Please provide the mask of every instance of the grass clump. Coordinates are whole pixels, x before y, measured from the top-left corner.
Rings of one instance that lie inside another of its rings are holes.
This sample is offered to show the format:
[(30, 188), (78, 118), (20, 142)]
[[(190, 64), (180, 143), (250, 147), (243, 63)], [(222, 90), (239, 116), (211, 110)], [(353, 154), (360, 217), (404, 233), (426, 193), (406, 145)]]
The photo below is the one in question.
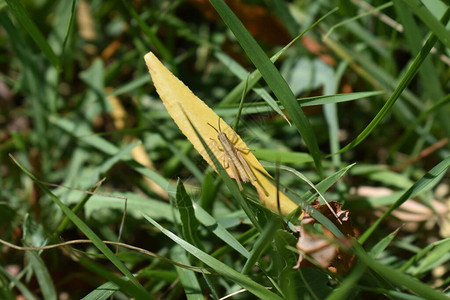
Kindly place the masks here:
[[(2, 72), (0, 78), (1, 117), (0, 122), (0, 206), (0, 299), (59, 299), (130, 299), (221, 299), (228, 296), (241, 299), (360, 299), (364, 298), (415, 299), (446, 299), (449, 295), (449, 142), (450, 130), (448, 97), (449, 10), (444, 1), (399, 0), (386, 3), (356, 1), (173, 1), (127, 2), (87, 1), (35, 2), (7, 0), (1, 4), (0, 25)], [(151, 50), (175, 80), (180, 79), (212, 112), (201, 115), (198, 103), (168, 109), (165, 97), (170, 92), (180, 104), (190, 94), (149, 73), (143, 57)], [(234, 157), (236, 166), (244, 166), (239, 157), (249, 163), (250, 172), (233, 171), (224, 156), (231, 154), (212, 141), (219, 136), (208, 124), (228, 129), (231, 123), (237, 135), (227, 134), (228, 138), (247, 146), (234, 145), (241, 154)], [(243, 179), (241, 190), (235, 181)]]

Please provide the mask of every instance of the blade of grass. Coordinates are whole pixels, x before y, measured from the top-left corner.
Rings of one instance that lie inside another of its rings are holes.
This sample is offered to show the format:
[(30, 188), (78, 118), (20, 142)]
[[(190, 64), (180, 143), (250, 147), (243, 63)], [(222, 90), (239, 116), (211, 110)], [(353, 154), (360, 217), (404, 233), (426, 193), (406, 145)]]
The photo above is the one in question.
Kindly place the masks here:
[(166, 62), (173, 63), (173, 58), (170, 52), (159, 39), (157, 35), (155, 35), (152, 29), (147, 24), (138, 14), (133, 7), (129, 1), (123, 0), (121, 2), (128, 12), (136, 21), (138, 25), (141, 29), (144, 34), (148, 37), (151, 43), (159, 52)]
[(181, 162), (194, 176), (199, 182), (203, 182), (204, 178), (203, 172), (199, 169), (197, 165), (181, 150), (169, 139), (166, 135), (163, 130), (162, 130), (157, 126), (155, 126), (155, 130), (161, 137), (166, 143), (168, 148), (173, 152), (174, 156), (178, 158)]
[(219, 223), (217, 221), (214, 217), (209, 214), (202, 208), (194, 203), (194, 207), (196, 216), (203, 226), (212, 231), (216, 236), (222, 240), (228, 245), (245, 257), (248, 258), (250, 254), (249, 253), (236, 238)]
[(67, 23), (67, 28), (65, 33), (63, 42), (61, 46), (60, 62), (64, 57), (65, 49), (68, 41), (73, 23), (74, 17), (76, 13), (75, 8), (76, 10), (76, 0), (72, 0), (72, 4), (70, 12), (70, 17)]
[[(274, 55), (270, 59), (274, 64), (282, 54), (292, 45), (305, 34), (316, 26), (320, 23), (326, 18), (338, 10), (338, 8), (335, 8), (320, 18), (300, 34), (293, 39), (293, 40)], [(231, 104), (236, 102), (239, 98), (242, 93), (245, 87), (245, 82), (243, 81), (237, 86), (219, 103), (218, 107)], [(248, 88), (253, 90), (253, 88), (261, 78), (261, 72), (257, 69), (251, 73), (248, 77)]]
[(284, 1), (272, 0), (266, 0), (263, 2), (266, 2), (270, 10), (272, 10), (278, 17), (280, 21), (284, 24), (286, 28), (292, 36), (296, 35), (300, 27), (296, 20), (291, 13), (289, 9), (288, 3)]
[(388, 2), (386, 3), (381, 5), (356, 16), (345, 20), (338, 23), (332, 26), (331, 27), (325, 35), (324, 38), (328, 38), (329, 35), (337, 28), (344, 25), (355, 21), (365, 16), (373, 14), (373, 13), (387, 8), (393, 5), (393, 3), (392, 2)]
[[(426, 58), (434, 44), (437, 42), (437, 37), (435, 34), (431, 34), (427, 40), (425, 44), (420, 51), (413, 61), (408, 70), (401, 80), (397, 87), (384, 105), (374, 118), (360, 134), (351, 142), (343, 148), (336, 153), (342, 153), (354, 148), (364, 140), (374, 129), (381, 121), (391, 109), (394, 104), (401, 94), (406, 88), (417, 73), (421, 65)], [(450, 17), (450, 7), (446, 12), (442, 19), (443, 23), (446, 23)], [(329, 156), (334, 155), (330, 154)]]
[(272, 149), (252, 148), (252, 152), (258, 159), (273, 162), (279, 161), (279, 163), (285, 164), (287, 163), (301, 165), (307, 163), (313, 162), (313, 161), (310, 155), (306, 153), (280, 151), (276, 149)]
[[(417, 34), (421, 31), (416, 23), (413, 13), (408, 9), (407, 4), (402, 1), (394, 1), (395, 5), (396, 13), (399, 17), (403, 25), (405, 36), (411, 53), (416, 54), (420, 49), (423, 42), (423, 38), (421, 34)], [(419, 75), (425, 91), (427, 95), (432, 101), (436, 101), (445, 97), (440, 81), (435, 70), (436, 70), (433, 59), (428, 59), (424, 61), (423, 66), (419, 71)], [(450, 112), (448, 108), (447, 109), (438, 110), (438, 117), (447, 135), (450, 135), (450, 122), (447, 122), (447, 117)]]
[(434, 167), (404, 193), (401, 196), (382, 216), (378, 218), (376, 222), (368, 229), (364, 233), (359, 239), (359, 242), (362, 244), (367, 240), (385, 218), (389, 215), (397, 208), (407, 200), (416, 195), (422, 191), (436, 184), (441, 178), (443, 176), (450, 165), (450, 157), (448, 157), (442, 161)]
[(372, 247), (368, 253), (372, 258), (377, 258), (377, 256), (381, 254), (395, 238), (399, 230), (398, 228), (397, 230), (396, 230), (385, 237), (378, 242)]
[(371, 269), (384, 278), (397, 285), (406, 287), (408, 289), (414, 292), (425, 299), (443, 299), (449, 299), (442, 293), (433, 289), (424, 283), (397, 270), (393, 268), (382, 264), (371, 258), (356, 241), (353, 246), (355, 253), (361, 262)]
[[(384, 89), (388, 91), (397, 88), (399, 80), (375, 62), (366, 58), (368, 57), (357, 50), (353, 50), (330, 38), (328, 39), (323, 39), (324, 44), (330, 48), (335, 54), (348, 63), (351, 68), (365, 80), (379, 90)], [(401, 98), (407, 101), (419, 109), (421, 109), (423, 105), (423, 101), (406, 88), (401, 95)]]
[(270, 246), (275, 232), (278, 228), (277, 223), (275, 218), (271, 218), (267, 223), (260, 235), (256, 241), (251, 252), (250, 251), (250, 256), (247, 260), (241, 272), (244, 275), (248, 273), (252, 267), (256, 264), (260, 257), (263, 253), (265, 249)]
[[(198, 281), (194, 272), (186, 269), (175, 266), (177, 272), (181, 283), (184, 289), (187, 300), (202, 300), (204, 299), (200, 285)], [(174, 246), (170, 251), (171, 259), (178, 262), (182, 264), (188, 265), (190, 263), (188, 258), (184, 250), (179, 246)]]
[(206, 212), (210, 213), (212, 212), (215, 201), (219, 188), (220, 185), (215, 183), (215, 177), (214, 172), (212, 168), (208, 168), (205, 172), (204, 178), (201, 184), (201, 195), (199, 203), (199, 206), (205, 210)]
[(287, 248), (289, 246), (294, 247), (298, 239), (296, 239), (294, 235), (282, 229), (278, 229), (274, 236), (274, 243), (276, 250), (277, 256), (273, 259), (275, 260), (278, 273), (279, 277), (280, 286), (286, 299), (299, 299), (297, 292), (298, 289), (296, 285), (290, 283), (295, 281), (295, 271), (290, 267), (295, 265), (298, 259), (298, 254), (291, 251)]
[(172, 222), (173, 220), (172, 208), (169, 204), (160, 200), (148, 198), (135, 193), (129, 192), (124, 193), (114, 192), (113, 196), (121, 197), (122, 199), (115, 198), (98, 195), (93, 195), (86, 207), (86, 213), (88, 216), (93, 213), (97, 209), (103, 209), (106, 207), (109, 209), (123, 210), (124, 206), (124, 198), (127, 198), (127, 212), (137, 218), (140, 218), (140, 214), (144, 212), (159, 220), (162, 219)]
[[(342, 177), (349, 169), (353, 167), (357, 163), (353, 163), (346, 167), (345, 167), (324, 179), (316, 185), (317, 190), (321, 192), (322, 193), (324, 193)], [(309, 203), (314, 200), (318, 195), (313, 188), (311, 190), (302, 195), (301, 198), (302, 199), (308, 203)]]
[(38, 299), (38, 298), (34, 296), (28, 288), (19, 280), (15, 277), (11, 275), (8, 271), (3, 268), (3, 266), (0, 266), (0, 273), (2, 273), (10, 282), (10, 288), (17, 288), (27, 300), (29, 299), (33, 300)]
[(59, 59), (50, 46), (39, 29), (31, 18), (20, 0), (6, 0), (6, 1), (16, 19), (27, 32), (37, 45), (42, 51), (53, 66), (58, 70), (61, 68)]
[(115, 292), (119, 290), (119, 288), (115, 283), (111, 282), (107, 282), (98, 287), (87, 295), (81, 299), (84, 300), (105, 300), (111, 297)]
[(403, 264), (399, 270), (403, 272), (407, 270), (414, 264), (419, 261), (422, 257), (426, 257), (431, 250), (435, 247), (443, 243), (446, 243), (450, 241), (450, 238), (446, 238), (448, 239), (441, 240), (428, 245), (415, 255), (408, 260), (405, 264)]
[[(141, 142), (136, 142), (128, 145), (122, 149), (115, 155), (102, 164), (102, 166), (94, 171), (98, 172), (99, 175), (104, 173), (112, 167), (116, 163), (121, 159), (124, 154), (128, 154), (133, 148), (137, 146)], [(72, 210), (74, 214), (78, 214), (85, 206), (88, 201), (92, 196), (92, 194), (86, 194), (81, 201), (77, 203), (75, 207)], [(61, 222), (56, 231), (54, 236), (58, 237), (64, 230), (70, 222), (70, 220), (67, 215)], [(91, 192), (95, 192), (99, 186), (96, 186), (91, 189)]]
[[(347, 93), (331, 95), (327, 95), (311, 97), (299, 98), (297, 100), (302, 107), (312, 106), (317, 105), (322, 105), (335, 103), (339, 103), (357, 100), (378, 95), (384, 94), (384, 91), (374, 91), (370, 92), (363, 92)], [(255, 102), (251, 103), (245, 103), (243, 108), (242, 115), (250, 114), (267, 112), (272, 111), (272, 108), (267, 104), (263, 102)], [(238, 109), (237, 107), (223, 108), (221, 107), (214, 110), (218, 115), (224, 116), (226, 115), (235, 116)], [(282, 109), (284, 108), (281, 104), (280, 107)], [(277, 105), (281, 102), (277, 101)]]
[(136, 299), (150, 299), (148, 300), (155, 299), (142, 288), (142, 289), (126, 280), (117, 276), (110, 270), (90, 259), (86, 257), (81, 257), (79, 261), (86, 268), (90, 270), (104, 278), (113, 283), (119, 287), (121, 291), (132, 297)]
[(437, 246), (427, 254), (427, 255), (412, 274), (413, 276), (417, 276), (435, 268), (439, 265), (444, 265), (445, 262), (450, 259), (449, 255), (450, 251), (450, 239), (448, 239)]
[(41, 292), (44, 299), (54, 300), (58, 299), (56, 290), (53, 281), (43, 260), (35, 251), (27, 251), (27, 258), (31, 265), (35, 274), (40, 287)]
[(348, 274), (341, 284), (336, 288), (327, 296), (326, 300), (334, 300), (349, 299), (351, 294), (355, 292), (355, 287), (360, 279), (364, 274), (367, 268), (364, 264), (358, 263), (352, 270), (350, 274)]
[[(313, 218), (326, 228), (334, 235), (338, 238), (343, 238), (345, 237), (343, 233), (339, 230), (335, 224), (334, 224), (326, 217), (318, 211), (308, 203), (303, 200), (297, 195), (295, 193), (288, 190), (285, 194), (298, 204), (299, 202), (299, 207), (300, 207)], [(288, 219), (290, 219), (290, 216), (288, 216)]]
[(241, 274), (223, 263), (204, 252), (193, 246), (177, 236), (170, 231), (164, 228), (150, 217), (143, 215), (151, 224), (157, 228), (164, 234), (188, 252), (216, 271), (216, 272), (232, 281), (246, 289), (258, 297), (262, 299), (276, 299), (281, 300), (282, 298), (266, 289), (266, 288), (260, 285), (246, 276)]
[(33, 300), (38, 298), (34, 296), (28, 288), (21, 282), (17, 278), (13, 276), (1, 266), (0, 267), (0, 273), (7, 278), (10, 282), (10, 287), (11, 289), (15, 288), (18, 289), (27, 300), (29, 299)]
[(180, 214), (181, 228), (181, 236), (188, 242), (194, 245), (198, 248), (203, 250), (203, 248), (197, 233), (198, 229), (199, 223), (195, 215), (192, 201), (190, 197), (187, 193), (181, 180), (179, 178), (177, 182), (176, 193), (176, 203), (178, 210)]
[[(117, 147), (102, 137), (94, 135), (94, 134), (86, 125), (76, 123), (67, 118), (61, 118), (51, 117), (50, 122), (70, 134), (78, 140), (108, 155), (113, 155), (119, 151), (118, 147)], [(168, 191), (170, 190), (175, 191), (175, 187), (169, 183), (166, 179), (155, 171), (148, 168), (139, 163), (134, 160), (128, 160), (123, 162), (139, 173), (149, 178), (165, 190)]]
[(303, 138), (312, 156), (319, 174), (323, 176), (322, 159), (316, 137), (308, 120), (298, 104), (292, 92), (287, 83), (275, 66), (266, 55), (262, 49), (227, 5), (221, 0), (210, 0), (214, 7), (226, 24), (235, 35), (237, 39), (250, 59), (260, 72), (266, 82), (285, 108), (287, 113), (291, 118), (298, 131)]
[[(248, 86), (248, 82), (250, 79), (251, 75), (249, 75), (247, 71), (236, 62), (232, 58), (225, 54), (221, 52), (216, 52), (216, 57), (235, 74), (239, 78), (244, 82), (245, 82), (244, 87), (242, 91), (242, 95), (245, 95), (249, 89)], [(255, 82), (255, 86), (253, 87), (253, 91), (258, 95), (276, 112), (281, 116), (290, 124), (287, 118), (271, 95), (263, 88), (259, 87)]]
[[(51, 199), (71, 220), (93, 243), (123, 274), (138, 288), (142, 291), (147, 294), (145, 290), (142, 286), (126, 267), (102, 241), (86, 224), (65, 205), (44, 185), (30, 172), (21, 165), (14, 157), (10, 155), (10, 157), (17, 166), (29, 177), (38, 185), (40, 189), (44, 191)], [(149, 298), (151, 296), (148, 294)]]
[(440, 22), (436, 19), (423, 3), (419, 0), (403, 0), (403, 2), (407, 4), (413, 11), (430, 29), (441, 41), (447, 48), (450, 48), (450, 32), (445, 28), (445, 24), (446, 24), (448, 20), (444, 20)]
[[(446, 105), (450, 102), (450, 95), (447, 95), (447, 96), (438, 101), (433, 105), (424, 111), (416, 118), (414, 122), (409, 125), (400, 138), (390, 149), (390, 155), (391, 157), (393, 153), (397, 153), (399, 148), (404, 144), (414, 130), (417, 130), (419, 124), (423, 122), (429, 115), (437, 110), (442, 107)], [(438, 110), (445, 113), (447, 111), (443, 110)]]
[[(300, 172), (292, 168), (282, 165), (275, 165), (274, 167), (273, 163), (271, 166), (279, 169), (288, 171), (292, 173), (308, 184), (319, 196), (333, 214), (339, 222), (341, 222), (336, 214), (336, 213), (329, 204), (322, 194), (314, 185), (309, 179)], [(322, 220), (326, 219), (327, 221), (326, 220), (327, 225), (325, 224), (321, 224), (326, 227), (331, 226), (330, 231), (338, 234), (337, 236), (342, 233), (339, 231), (335, 225), (331, 223), (332, 222), (325, 217), (323, 216)]]

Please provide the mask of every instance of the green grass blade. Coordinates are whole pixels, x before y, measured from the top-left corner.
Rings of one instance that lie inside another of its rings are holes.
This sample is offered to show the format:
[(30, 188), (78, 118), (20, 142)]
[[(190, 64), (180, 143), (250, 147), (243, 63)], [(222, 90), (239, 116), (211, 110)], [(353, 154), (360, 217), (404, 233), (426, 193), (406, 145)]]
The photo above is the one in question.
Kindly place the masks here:
[(73, 26), (74, 17), (76, 13), (75, 8), (76, 10), (76, 5), (77, 1), (76, 0), (72, 0), (72, 3), (70, 11), (70, 16), (67, 24), (67, 28), (64, 35), (64, 39), (62, 44), (61, 47), (62, 48), (61, 51), (60, 59), (61, 61), (64, 57), (65, 49), (70, 36), (72, 26)]
[(291, 152), (268, 149), (258, 148), (252, 148), (252, 152), (259, 160), (263, 160), (271, 162), (278, 162), (282, 164), (296, 164), (301, 165), (306, 163), (313, 162), (312, 158), (308, 153)]
[(450, 238), (448, 238), (433, 243), (428, 245), (411, 258), (404, 264), (398, 269), (401, 271), (405, 271), (412, 266), (422, 258), (427, 256), (430, 251), (435, 247), (440, 245), (440, 244), (449, 242)]
[(446, 24), (448, 20), (444, 20), (442, 23), (437, 20), (427, 8), (420, 0), (403, 0), (413, 11), (430, 29), (442, 42), (447, 48), (450, 48), (450, 32), (445, 28), (445, 24)]
[(387, 8), (393, 5), (393, 3), (392, 2), (388, 2), (381, 5), (356, 16), (345, 20), (338, 23), (332, 26), (331, 27), (326, 34), (324, 38), (327, 38), (333, 31), (339, 27), (355, 21), (361, 18)]
[[(384, 94), (384, 91), (374, 91), (370, 92), (365, 92), (345, 93), (341, 94), (329, 95), (310, 97), (298, 98), (297, 100), (302, 107), (312, 106), (317, 105), (322, 105), (336, 103), (340, 103), (357, 100), (374, 96)], [(245, 103), (242, 113), (243, 115), (250, 114), (268, 112), (272, 111), (272, 109), (267, 103), (263, 102), (256, 102), (252, 103)], [(225, 116), (229, 115), (235, 117), (237, 110), (236, 106), (231, 108), (216, 108), (215, 111), (218, 115)], [(284, 108), (282, 105), (279, 107)], [(279, 104), (279, 101), (276, 102)]]
[(427, 285), (421, 282), (415, 278), (409, 276), (391, 267), (382, 264), (376, 261), (367, 254), (364, 250), (359, 244), (355, 243), (354, 248), (355, 253), (361, 262), (371, 269), (384, 278), (397, 285), (405, 287), (410, 290), (414, 292), (425, 299), (437, 299), (435, 300), (443, 299), (441, 300), (448, 299), (444, 294), (437, 291), (433, 289)]
[[(351, 149), (355, 147), (359, 144), (373, 131), (375, 127), (379, 125), (381, 121), (391, 109), (392, 107), (403, 92), (417, 73), (420, 67), (424, 61), (434, 45), (437, 41), (437, 37), (435, 34), (431, 34), (422, 48), (411, 64), (406, 73), (402, 78), (400, 82), (397, 87), (384, 105), (374, 118), (364, 130), (351, 142), (343, 148), (336, 153), (342, 153)], [(442, 19), (445, 24), (450, 17), (450, 7), (446, 12)]]
[(260, 235), (256, 241), (248, 259), (245, 264), (241, 272), (243, 274), (247, 274), (250, 270), (257, 262), (263, 253), (265, 249), (270, 246), (275, 232), (278, 228), (275, 218), (272, 218), (266, 225)]
[(448, 157), (442, 161), (434, 167), (404, 193), (401, 196), (379, 219), (368, 229), (364, 233), (359, 239), (359, 242), (362, 244), (366, 241), (384, 219), (393, 211), (410, 198), (413, 197), (424, 190), (436, 184), (443, 176), (450, 165), (450, 157)]
[(6, 2), (10, 8), (13, 14), (17, 20), (42, 51), (54, 67), (58, 70), (60, 69), (60, 62), (57, 56), (52, 49), (48, 43), (39, 29), (29, 15), (22, 3), (18, 0), (6, 0)]
[[(140, 140), (139, 142), (132, 143), (123, 148), (118, 153), (107, 160), (98, 168), (93, 172), (97, 172), (100, 175), (106, 172), (116, 163), (121, 160), (122, 156), (127, 154), (135, 147), (140, 144)], [(78, 202), (72, 210), (74, 214), (78, 214), (85, 206), (90, 198), (91, 200), (92, 194), (86, 194), (80, 202)], [(66, 216), (61, 222), (56, 231), (54, 236), (58, 237), (65, 229), (70, 222), (69, 216)], [(95, 192), (98, 187), (91, 188), (91, 192)], [(96, 180), (101, 179), (97, 176)]]
[(440, 265), (444, 265), (450, 258), (449, 253), (450, 255), (450, 239), (448, 239), (437, 246), (427, 254), (425, 258), (421, 262), (416, 270), (411, 275), (417, 276), (428, 271), (432, 270)]
[[(405, 36), (411, 53), (416, 54), (419, 52), (423, 42), (423, 38), (420, 32), (419, 26), (417, 25), (413, 13), (408, 8), (407, 4), (402, 1), (394, 1), (396, 13), (399, 17), (403, 25)], [(426, 96), (434, 102), (445, 97), (441, 82), (436, 72), (435, 72), (437, 65), (431, 58), (424, 61), (423, 65), (419, 71), (419, 76), (423, 85)], [(447, 109), (443, 109), (438, 111), (437, 115), (441, 125), (445, 131), (447, 135), (450, 135), (450, 122), (447, 122), (447, 117), (450, 113), (448, 106)]]
[(168, 230), (164, 228), (150, 217), (143, 215), (151, 224), (157, 228), (164, 234), (188, 252), (194, 256), (213, 269), (219, 274), (225, 277), (246, 289), (253, 294), (258, 297), (262, 299), (277, 299), (281, 300), (282, 298), (266, 289), (266, 288), (257, 283), (246, 276), (239, 273), (223, 263), (197, 248), (180, 238)]
[(301, 106), (325, 105), (328, 104), (339, 103), (361, 99), (375, 96), (379, 95), (384, 94), (384, 91), (372, 91), (370, 92), (363, 92), (345, 93), (332, 95), (328, 95), (311, 97), (299, 98), (298, 100)]
[(6, 270), (5, 270), (3, 266), (0, 266), (0, 273), (7, 278), (10, 282), (11, 289), (13, 288), (17, 288), (27, 300), (31, 300), (38, 299), (38, 298), (34, 296), (30, 290), (20, 281)]
[(319, 149), (316, 137), (308, 120), (298, 104), (290, 88), (285, 80), (277, 69), (254, 39), (245, 28), (239, 20), (222, 0), (211, 0), (211, 2), (221, 17), (234, 34), (248, 56), (253, 63), (258, 69), (265, 80), (278, 99), (282, 103), (297, 129), (303, 138), (313, 158), (319, 174), (322, 175), (323, 171), (322, 164), (322, 156)]
[[(300, 197), (294, 197), (299, 199), (297, 203), (301, 203), (302, 208), (315, 219), (333, 233), (337, 237), (343, 237), (343, 234), (330, 220), (315, 209), (308, 203)], [(335, 213), (322, 194), (318, 189), (308, 178), (298, 171), (292, 168), (282, 165), (275, 165), (271, 164), (270, 166), (276, 168), (280, 168), (281, 170), (285, 170), (293, 174), (308, 184), (319, 196), (322, 201), (326, 204), (333, 214)], [(352, 166), (346, 167), (348, 168)]]
[(198, 230), (199, 223), (195, 215), (192, 201), (190, 197), (187, 193), (182, 182), (178, 179), (176, 190), (176, 203), (178, 210), (180, 214), (181, 228), (181, 236), (188, 242), (192, 244), (201, 249), (202, 249), (202, 245), (197, 234)]
[(145, 289), (142, 286), (126, 267), (102, 241), (86, 224), (65, 205), (44, 185), (30, 172), (21, 165), (15, 158), (11, 156), (11, 158), (18, 167), (29, 177), (38, 185), (40, 189), (44, 191), (51, 199), (70, 219), (93, 243), (126, 277), (137, 287), (146, 293)]
[(201, 224), (207, 228), (207, 229), (212, 231), (216, 236), (222, 240), (228, 245), (245, 257), (248, 258), (250, 254), (249, 253), (236, 238), (219, 223), (218, 224), (217, 220), (202, 208), (199, 206), (194, 204), (195, 211), (197, 219), (199, 220)]
[[(181, 283), (184, 289), (187, 300), (202, 300), (204, 299), (200, 285), (194, 272), (181, 267), (175, 266), (177, 272)], [(170, 253), (171, 255), (171, 259), (177, 262), (182, 264), (189, 265), (189, 260), (184, 250), (180, 246), (176, 246), (171, 249)]]
[(140, 87), (152, 82), (151, 77), (146, 74), (131, 80), (124, 84), (119, 87), (115, 88), (112, 92), (108, 93), (105, 95), (106, 97), (115, 96), (119, 96), (125, 94), (130, 93), (136, 90)]
[(132, 297), (136, 299), (150, 299), (148, 300), (155, 299), (142, 288), (140, 288), (126, 280), (117, 276), (110, 270), (92, 260), (85, 257), (81, 257), (80, 262), (83, 266), (99, 275), (104, 278), (113, 283), (119, 287), (121, 291)]
[(450, 102), (450, 94), (445, 97), (436, 102), (436, 103), (421, 113), (406, 129), (399, 140), (395, 144), (390, 150), (391, 154), (397, 153), (399, 148), (405, 143), (410, 136), (412, 132), (416, 130), (423, 121), (432, 113), (438, 110), (438, 112), (442, 112), (446, 113), (444, 106)]
[(43, 260), (35, 251), (27, 251), (27, 257), (32, 267), (40, 287), (44, 299), (54, 300), (58, 299), (56, 290), (53, 281)]
[[(222, 52), (217, 52), (216, 56), (224, 65), (230, 68), (233, 72), (235, 74), (243, 81), (245, 85), (244, 84), (243, 94), (248, 92), (249, 88), (248, 87), (248, 82), (251, 76), (248, 73), (248, 72), (230, 57)], [(270, 107), (281, 116), (289, 122), (286, 117), (277, 103), (267, 91), (261, 87), (255, 86), (252, 90), (263, 99), (268, 105)], [(255, 84), (256, 86), (256, 81)]]
[(374, 245), (368, 253), (372, 258), (377, 258), (377, 256), (381, 254), (389, 245), (394, 239), (396, 236), (398, 232), (398, 230), (395, 230), (395, 231), (391, 233), (382, 239)]
[[(357, 163), (353, 163), (353, 164), (343, 168), (340, 170), (329, 176), (320, 182), (316, 185), (317, 190), (321, 192), (322, 193), (324, 193), (341, 178), (342, 178), (349, 169), (353, 167)], [(301, 196), (301, 199), (309, 203), (315, 199), (318, 195), (313, 188), (311, 190), (307, 192)]]
[(158, 37), (142, 18), (139, 15), (135, 10), (129, 1), (123, 0), (121, 2), (136, 22), (141, 29), (149, 39), (152, 45), (157, 49), (159, 54), (163, 57), (164, 61), (172, 63), (173, 62), (173, 58), (170, 52), (166, 47), (159, 39)]
[[(335, 8), (320, 18), (300, 34), (296, 36), (293, 40), (274, 55), (270, 59), (273, 63), (277, 61), (280, 56), (292, 45), (299, 39), (309, 31), (319, 24), (326, 18), (338, 10), (338, 8)], [(237, 86), (225, 97), (223, 99), (218, 106), (220, 107), (234, 103), (237, 101), (245, 88), (246, 83), (243, 81)], [(248, 77), (248, 88), (253, 90), (253, 88), (261, 78), (261, 74), (259, 70), (255, 69)]]
[(115, 292), (119, 290), (119, 288), (115, 283), (111, 282), (108, 282), (103, 284), (91, 292), (89, 294), (82, 298), (82, 300), (105, 300), (110, 298)]
[(160, 135), (163, 140), (167, 143), (167, 147), (173, 152), (174, 156), (174, 157), (178, 158), (181, 162), (194, 176), (199, 182), (203, 182), (204, 177), (203, 173), (193, 161), (181, 150), (166, 136), (166, 134), (156, 126), (156, 130)]
[[(81, 124), (77, 124), (69, 119), (57, 118), (50, 118), (50, 122), (70, 134), (81, 142), (86, 144), (104, 153), (112, 156), (120, 150), (117, 147), (102, 137), (94, 135), (92, 131), (88, 127)], [(133, 160), (129, 160), (124, 162), (139, 173), (151, 179), (166, 191), (175, 190), (174, 186), (169, 183), (165, 178), (156, 172), (144, 166)]]
[(286, 28), (292, 36), (295, 36), (298, 32), (300, 26), (299, 25), (291, 13), (288, 3), (286, 1), (272, 0), (265, 0), (270, 10), (272, 10), (278, 17), (280, 21), (282, 21)]
[[(330, 220), (318, 211), (308, 203), (303, 200), (294, 193), (289, 191), (285, 194), (295, 202), (299, 204), (300, 208), (306, 211), (310, 216), (316, 220), (325, 227), (334, 235), (338, 238), (344, 238), (344, 234), (338, 229), (336, 225), (331, 222), (331, 220)], [(290, 215), (292, 214), (288, 215), (289, 220), (292, 215)]]
[(345, 278), (338, 288), (334, 289), (332, 293), (327, 296), (326, 300), (334, 300), (349, 299), (351, 294), (355, 292), (355, 287), (360, 279), (364, 274), (367, 268), (364, 264), (358, 263), (352, 270), (350, 274)]
[[(148, 198), (132, 192), (118, 193), (120, 192), (115, 192), (111, 195), (128, 199), (127, 200), (127, 214), (129, 214), (136, 218), (141, 218), (141, 213), (145, 213), (156, 219), (161, 220), (173, 221), (173, 209), (169, 203), (154, 199)], [(88, 216), (99, 209), (103, 209), (106, 207), (110, 209), (123, 210), (124, 208), (124, 200), (122, 199), (115, 198), (98, 195), (93, 195), (85, 208), (85, 211)]]
[(298, 254), (288, 249), (288, 247), (295, 247), (295, 245), (298, 240), (294, 235), (282, 229), (278, 229), (274, 236), (274, 243), (276, 250), (277, 256), (273, 259), (275, 260), (279, 276), (280, 287), (286, 299), (300, 299), (297, 293), (298, 289), (296, 285), (291, 283), (295, 281), (295, 276), (296, 270), (290, 268), (295, 265), (298, 260)]

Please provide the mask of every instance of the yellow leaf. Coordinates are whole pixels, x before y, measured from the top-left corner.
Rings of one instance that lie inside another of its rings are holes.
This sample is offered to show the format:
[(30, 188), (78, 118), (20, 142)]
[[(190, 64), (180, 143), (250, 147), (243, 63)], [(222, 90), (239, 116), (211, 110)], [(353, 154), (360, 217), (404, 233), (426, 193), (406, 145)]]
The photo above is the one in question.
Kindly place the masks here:
[[(144, 58), (157, 91), (165, 106), (168, 112), (183, 133), (207, 162), (214, 168), (214, 164), (208, 155), (192, 126), (192, 124), (204, 141), (208, 143), (212, 140), (216, 141), (209, 147), (232, 179), (238, 180), (228, 165), (224, 163), (223, 156), (223, 149), (219, 149), (215, 144), (219, 143), (218, 138), (218, 134), (209, 124), (210, 124), (218, 129), (220, 121), (220, 128), (229, 138), (237, 148), (248, 149), (247, 145), (243, 141), (226, 122), (219, 118), (217, 114), (201, 100), (193, 94), (191, 90), (170, 72), (155, 56), (151, 51)], [(257, 190), (261, 203), (274, 212), (278, 212), (277, 203), (277, 190), (275, 185), (269, 180), (270, 176), (253, 154), (251, 151), (239, 151), (249, 166), (256, 178), (256, 181), (250, 180)], [(286, 215), (296, 209), (297, 205), (280, 192), (279, 195), (281, 212)]]

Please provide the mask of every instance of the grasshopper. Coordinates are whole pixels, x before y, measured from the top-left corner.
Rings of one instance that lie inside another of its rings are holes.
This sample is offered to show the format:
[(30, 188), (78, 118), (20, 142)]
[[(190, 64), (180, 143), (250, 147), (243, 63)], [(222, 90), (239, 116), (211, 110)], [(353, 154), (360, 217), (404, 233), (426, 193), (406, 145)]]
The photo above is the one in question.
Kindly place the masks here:
[(212, 139), (215, 144), (219, 150), (224, 152), (224, 159), (223, 164), (224, 168), (230, 167), (232, 174), (238, 185), (240, 190), (243, 189), (240, 181), (247, 182), (252, 181), (256, 181), (256, 178), (248, 163), (247, 162), (240, 152), (241, 151), (250, 151), (250, 149), (236, 147), (232, 141), (228, 137), (221, 129), (220, 122), (220, 117), (218, 120), (218, 129), (209, 123), (207, 124), (210, 126), (216, 131), (218, 135), (217, 139), (220, 141), (221, 148), (214, 139)]

